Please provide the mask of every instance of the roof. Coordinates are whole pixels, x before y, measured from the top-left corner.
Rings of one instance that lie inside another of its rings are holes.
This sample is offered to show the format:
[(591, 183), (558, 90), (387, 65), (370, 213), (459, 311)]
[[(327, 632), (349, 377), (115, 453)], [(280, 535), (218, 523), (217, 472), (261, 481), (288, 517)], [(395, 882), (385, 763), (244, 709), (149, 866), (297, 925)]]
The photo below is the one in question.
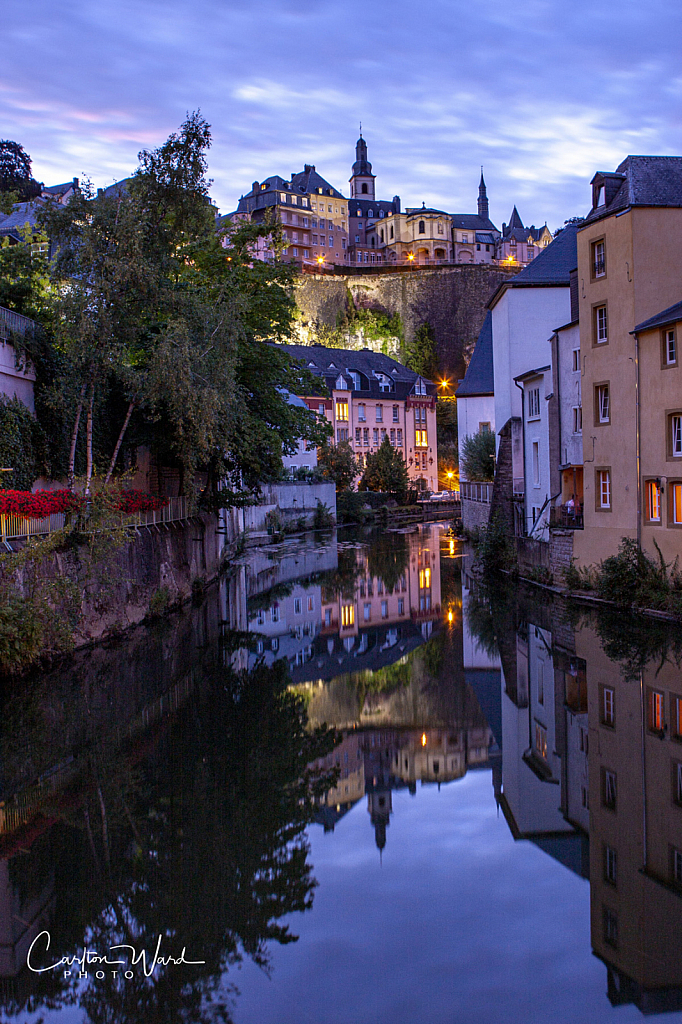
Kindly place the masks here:
[(499, 234), (499, 231), (490, 219), (482, 217), (477, 214), (452, 214), (451, 217), (453, 227), (463, 229), (471, 229), (481, 231), (493, 231)]
[[(421, 379), (418, 374), (389, 357), (368, 349), (357, 350), (328, 348), (320, 345), (279, 345), (283, 349), (295, 359), (299, 360), (312, 372), (324, 378), (328, 386), (333, 389), (339, 374), (345, 375), (351, 370), (364, 374), (370, 387), (353, 390), (370, 395), (393, 395), (398, 398), (405, 398), (412, 393), (417, 380)], [(394, 390), (390, 392), (381, 391), (374, 373), (383, 373), (393, 382)], [(427, 381), (427, 390), (431, 395), (437, 390), (431, 381)]]
[(409, 218), (417, 217), (426, 214), (430, 214), (445, 217), (451, 216), (445, 211), (434, 208), (427, 208), (423, 205), (422, 207), (406, 208), (405, 213)]
[(15, 204), (9, 214), (4, 215), (0, 212), (0, 236), (11, 236), (21, 241), (23, 239), (22, 230), (27, 224), (31, 230), (35, 230), (37, 223), (37, 213), (40, 206), (39, 202), (35, 201)]
[[(583, 225), (632, 206), (649, 206), (682, 207), (682, 157), (668, 156), (643, 156), (629, 155), (618, 167), (616, 172), (598, 172), (593, 179), (593, 184), (603, 178), (615, 185), (617, 189), (606, 204), (600, 207), (593, 207)], [(622, 179), (618, 188), (618, 177)]]
[(537, 376), (551, 369), (551, 365), (548, 364), (544, 366), (535, 368), (525, 372), (513, 378), (516, 381), (523, 381)]
[(367, 211), (370, 209), (378, 211), (382, 210), (386, 213), (392, 213), (399, 212), (399, 205), (394, 201), (370, 199), (366, 198), (351, 198), (349, 201), (349, 217), (357, 216), (357, 209), (359, 208), (363, 217), (367, 217)]
[(676, 321), (682, 320), (682, 300), (641, 323), (637, 325), (631, 333), (635, 333), (657, 327), (661, 327)]
[(494, 235), (490, 232), (476, 232), (475, 237), (477, 243), (494, 244), (495, 240)]
[(494, 293), (488, 304), (488, 308), (492, 309), (504, 291), (509, 288), (541, 286), (570, 286), (570, 272), (577, 267), (577, 225), (571, 224), (562, 229), (550, 244), (546, 247), (518, 274), (508, 281), (503, 282)]
[(455, 393), (457, 398), (490, 395), (494, 393), (493, 353), (492, 334), (492, 314), (488, 310), (464, 378)]
[(303, 194), (311, 192), (316, 192), (321, 188), (324, 194), (330, 194), (337, 198), (344, 198), (341, 193), (337, 190), (317, 172), (314, 165), (304, 165), (304, 171), (292, 175), (291, 180), (291, 185), (292, 191), (294, 190)]

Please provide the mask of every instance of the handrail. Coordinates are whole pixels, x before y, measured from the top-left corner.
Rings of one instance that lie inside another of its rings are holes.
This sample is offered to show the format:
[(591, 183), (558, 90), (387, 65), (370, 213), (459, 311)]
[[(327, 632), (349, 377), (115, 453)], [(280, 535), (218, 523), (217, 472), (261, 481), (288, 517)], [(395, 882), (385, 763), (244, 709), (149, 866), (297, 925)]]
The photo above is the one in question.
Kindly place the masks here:
[[(6, 546), (8, 541), (40, 536), (48, 536), (65, 526), (66, 516), (62, 513), (55, 513), (43, 519), (25, 519), (12, 514), (0, 514), (0, 536), (2, 543)], [(183, 520), (189, 518), (190, 500), (188, 496), (170, 497), (167, 504), (158, 510), (141, 512), (127, 515), (121, 514), (120, 523), (121, 527), (146, 527)]]

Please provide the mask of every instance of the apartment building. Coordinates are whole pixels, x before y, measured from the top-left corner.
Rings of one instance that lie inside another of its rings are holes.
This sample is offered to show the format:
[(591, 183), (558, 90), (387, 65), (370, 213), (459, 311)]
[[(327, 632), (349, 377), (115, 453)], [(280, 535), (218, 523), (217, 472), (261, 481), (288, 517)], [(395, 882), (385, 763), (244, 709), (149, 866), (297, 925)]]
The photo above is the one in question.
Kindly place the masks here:
[[(282, 224), (286, 257), (313, 267), (347, 263), (348, 235), (348, 200), (316, 171), (315, 165), (305, 164), (302, 172), (292, 173), (290, 180), (274, 175), (261, 182), (254, 181), (249, 193), (241, 197), (236, 211), (219, 220), (219, 226), (230, 221), (251, 220), (261, 223), (269, 218)], [(259, 258), (266, 259), (274, 256), (269, 239), (262, 239), (257, 252)]]
[[(653, 538), (657, 539), (667, 559), (682, 551), (671, 501), (675, 492), (675, 433), (681, 420), (675, 417), (680, 403), (676, 359), (676, 314), (668, 311), (682, 298), (679, 268), (682, 261), (682, 157), (628, 156), (614, 172), (598, 172), (592, 179), (592, 207), (586, 219), (579, 226), (577, 238), (584, 461), (584, 529), (575, 534), (574, 548), (579, 564), (592, 564), (616, 552), (623, 537), (639, 537), (653, 555)], [(670, 331), (673, 341), (669, 354), (665, 348)]]
[(334, 443), (349, 441), (362, 472), (367, 456), (375, 452), (387, 436), (391, 445), (401, 452), (406, 464), (411, 487), (421, 490), (437, 490), (437, 478), (436, 385), (385, 355), (366, 349), (359, 351), (312, 346), (288, 345), (285, 349), (321, 380), (320, 394), (302, 396), (311, 410), (327, 418), (332, 425)]

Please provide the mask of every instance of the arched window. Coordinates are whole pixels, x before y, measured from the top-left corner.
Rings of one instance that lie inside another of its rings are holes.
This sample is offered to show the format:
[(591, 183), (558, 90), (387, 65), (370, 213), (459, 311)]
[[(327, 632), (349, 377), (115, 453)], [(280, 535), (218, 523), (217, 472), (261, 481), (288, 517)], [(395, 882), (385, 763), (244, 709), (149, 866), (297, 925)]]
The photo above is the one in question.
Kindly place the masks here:
[(380, 210), (379, 213), (379, 217), (382, 218), (386, 215), (385, 214), (383, 210)]
[(361, 187), (361, 191), (364, 195), (368, 193), (368, 187), (367, 183), (362, 183)]
[(368, 218), (372, 218), (374, 216), (373, 211), (372, 209), (368, 210), (368, 215), (367, 213)]
[(425, 222), (422, 220), (420, 220), (418, 226), (418, 233), (420, 234), (424, 234), (425, 232)]
[(391, 224), (390, 231), (390, 238), (392, 239), (394, 236), (394, 229), (392, 225)]

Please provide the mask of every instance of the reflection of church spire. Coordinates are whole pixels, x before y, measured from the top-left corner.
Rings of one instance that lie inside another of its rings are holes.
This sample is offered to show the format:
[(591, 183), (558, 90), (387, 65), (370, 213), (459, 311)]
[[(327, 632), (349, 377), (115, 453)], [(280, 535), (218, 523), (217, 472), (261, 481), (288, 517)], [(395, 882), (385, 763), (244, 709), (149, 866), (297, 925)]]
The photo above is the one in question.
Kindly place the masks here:
[(386, 845), (386, 830), (390, 822), (390, 815), (392, 811), (392, 795), (390, 789), (370, 792), (368, 796), (368, 811), (371, 817), (371, 822), (375, 830), (375, 843), (381, 854)]

